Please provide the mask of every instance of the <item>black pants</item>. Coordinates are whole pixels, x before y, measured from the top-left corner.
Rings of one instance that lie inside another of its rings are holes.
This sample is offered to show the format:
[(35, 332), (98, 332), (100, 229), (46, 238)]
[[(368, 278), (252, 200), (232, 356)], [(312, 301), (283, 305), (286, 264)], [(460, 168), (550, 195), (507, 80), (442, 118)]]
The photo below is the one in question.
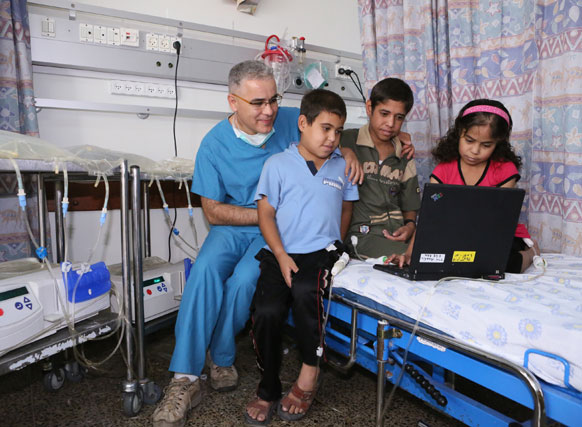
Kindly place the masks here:
[(307, 254), (290, 254), (299, 269), (292, 279), (291, 289), (286, 285), (276, 258), (270, 251), (263, 249), (255, 256), (260, 262), (261, 270), (251, 308), (252, 330), (251, 334), (257, 355), (257, 362), (263, 374), (257, 392), (258, 397), (267, 401), (279, 400), (282, 390), (279, 374), (282, 358), (282, 333), (291, 307), (297, 334), (298, 346), (304, 363), (311, 366), (316, 366), (318, 357), (316, 353), (321, 343), (323, 314), (322, 296), (328, 284), (329, 272), (333, 263), (328, 252), (323, 250)]

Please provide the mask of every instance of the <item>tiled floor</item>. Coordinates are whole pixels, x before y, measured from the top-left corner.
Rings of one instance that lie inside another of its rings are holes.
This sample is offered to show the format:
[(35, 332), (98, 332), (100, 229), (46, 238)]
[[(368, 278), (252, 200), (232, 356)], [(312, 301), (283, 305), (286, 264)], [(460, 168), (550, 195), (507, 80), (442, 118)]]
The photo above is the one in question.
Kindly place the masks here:
[[(137, 416), (130, 419), (123, 415), (121, 386), (126, 374), (125, 364), (118, 353), (105, 366), (102, 372), (93, 372), (80, 383), (66, 382), (58, 392), (47, 392), (43, 388), (40, 366), (32, 366), (23, 370), (0, 377), (0, 426), (149, 426), (154, 407), (145, 405)], [(307, 418), (295, 424), (305, 426), (371, 426), (375, 425), (375, 375), (360, 369), (354, 369), (349, 377), (343, 377), (327, 367), (324, 371), (324, 383)], [(244, 425), (243, 412), (246, 403), (253, 397), (258, 378), (254, 355), (248, 335), (242, 334), (237, 340), (238, 349), (236, 365), (241, 377), (240, 385), (237, 390), (229, 393), (217, 393), (204, 384), (205, 396), (200, 406), (191, 411), (186, 426), (233, 426)], [(385, 426), (418, 426), (420, 421), (430, 427), (462, 425), (457, 422), (437, 413), (418, 400), (403, 392), (397, 391), (392, 407), (385, 419)], [(173, 346), (173, 330), (169, 328), (148, 337), (147, 367), (150, 378), (163, 387), (168, 383), (170, 376), (167, 370)], [(299, 364), (298, 353), (289, 342), (290, 349), (284, 360), (282, 379), (285, 388), (289, 387), (297, 375)], [(87, 347), (87, 352), (95, 358), (114, 346), (113, 340)], [(293, 424), (275, 418), (271, 425), (280, 426)]]

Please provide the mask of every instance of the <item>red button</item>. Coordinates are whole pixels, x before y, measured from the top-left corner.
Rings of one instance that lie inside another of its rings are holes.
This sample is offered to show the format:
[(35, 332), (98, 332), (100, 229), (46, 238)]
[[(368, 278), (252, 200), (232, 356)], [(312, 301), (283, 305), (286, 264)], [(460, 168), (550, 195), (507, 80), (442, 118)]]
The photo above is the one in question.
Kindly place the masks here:
[(148, 295), (151, 295), (152, 293), (153, 292), (149, 289), (146, 291)]
[(0, 315), (1, 317), (4, 313), (3, 309), (0, 308)]

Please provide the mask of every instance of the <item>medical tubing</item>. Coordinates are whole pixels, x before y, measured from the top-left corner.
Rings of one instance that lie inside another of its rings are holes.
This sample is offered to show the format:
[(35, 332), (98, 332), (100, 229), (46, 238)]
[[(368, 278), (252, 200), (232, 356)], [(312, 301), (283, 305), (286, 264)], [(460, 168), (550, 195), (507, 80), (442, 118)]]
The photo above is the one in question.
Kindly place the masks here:
[(353, 235), (351, 237), (352, 248), (353, 247), (356, 258), (362, 261), (365, 261), (365, 259), (360, 256), (357, 250), (358, 239), (357, 236)]
[[(199, 250), (191, 245), (179, 234), (179, 230), (172, 224), (172, 220), (170, 216), (169, 209), (165, 199), (164, 194), (160, 182), (158, 178), (155, 179), (159, 191), (166, 219), (173, 235), (191, 249), (197, 254)], [(192, 259), (196, 259), (196, 255), (192, 256), (192, 254), (188, 254)]]
[(122, 304), (121, 297), (117, 292), (113, 286), (111, 291), (117, 299), (118, 303), (119, 311), (117, 319), (117, 326), (110, 332), (101, 336), (94, 338), (93, 341), (106, 339), (112, 336), (117, 332), (120, 332), (118, 341), (113, 350), (103, 359), (97, 362), (90, 360), (85, 356), (83, 350), (79, 351), (76, 346), (73, 347), (76, 360), (85, 366), (89, 368), (97, 369), (101, 365), (107, 362), (118, 350), (124, 338), (124, 332), (129, 322), (124, 311), (124, 305)]
[[(68, 307), (68, 297), (63, 298), (60, 287), (57, 279), (48, 260), (44, 257), (43, 261), (46, 265), (55, 286), (58, 301), (63, 311), (63, 316), (68, 329), (71, 334), (76, 333), (75, 326), (75, 304), (76, 292), (83, 275), (88, 271), (89, 265), (87, 261), (84, 265), (77, 279), (73, 289), (72, 300), (73, 313), (71, 318)], [(80, 355), (76, 347), (77, 342), (74, 341), (73, 349), (76, 360), (86, 367), (98, 366), (100, 364), (89, 361), (86, 357)], [(117, 327), (106, 336), (112, 336), (119, 328), (120, 323), (119, 320), (125, 320), (121, 324), (124, 328), (127, 320), (122, 308), (119, 309)], [(68, 274), (63, 274), (64, 287), (68, 296)], [(26, 217), (27, 228), (35, 246), (39, 247), (33, 236)], [(46, 329), (43, 333), (60, 326), (61, 322), (57, 322)], [(70, 262), (64, 262), (61, 268), (69, 270), (72, 265)], [(118, 344), (113, 351), (107, 358), (106, 361), (116, 352), (120, 344)], [(102, 227), (100, 227), (96, 244), (93, 249), (96, 247), (101, 235)], [(67, 235), (65, 226), (65, 255), (66, 253), (66, 239)], [(108, 186), (106, 186), (106, 193), (108, 193)], [(103, 182), (107, 182), (105, 178)], [(123, 306), (119, 303), (119, 307)], [(39, 335), (35, 335), (32, 339)]]
[(64, 164), (63, 171), (64, 189), (62, 201), (62, 207), (63, 219), (67, 217), (66, 216), (68, 211), (69, 204), (68, 193), (68, 174), (66, 166)]
[(26, 194), (24, 188), (22, 177), (20, 170), (17, 163), (16, 162), (13, 158), (9, 158), (14, 168), (17, 177), (18, 189), (17, 195), (19, 200), (19, 204), (22, 210), (24, 211), (26, 207)]
[(382, 415), (382, 420), (386, 413), (386, 412), (390, 405), (397, 387), (398, 388), (404, 373), (404, 366), (406, 365), (409, 349), (412, 343), (422, 317), (426, 308), (436, 289), (442, 282), (452, 280), (461, 279), (457, 277), (446, 277), (439, 280), (434, 286), (429, 289), (429, 294), (417, 316), (417, 319), (411, 332), (409, 340), (405, 348), (404, 356), (403, 356), (401, 368), (397, 379), (389, 395), (383, 410)]
[(109, 197), (109, 184), (106, 175), (103, 175), (103, 179), (105, 187), (105, 197), (103, 206), (100, 218), (100, 225), (102, 226), (105, 222), (107, 214), (107, 208)]
[[(322, 332), (320, 342), (320, 348), (323, 349), (324, 342), (326, 330), (326, 326), (328, 321), (331, 305), (332, 297), (332, 293), (334, 282), (335, 275), (338, 274), (349, 264), (349, 258), (348, 254), (344, 252), (334, 264), (334, 266), (329, 270), (330, 278), (328, 298), (328, 303), (324, 317), (322, 327)], [(336, 264), (343, 262), (345, 264), (336, 270)], [(317, 360), (317, 368), (319, 368), (321, 357), (320, 355)], [(347, 261), (346, 263), (344, 255), (347, 256)], [(338, 272), (334, 274), (334, 270)]]
[[(45, 255), (42, 260), (46, 265), (50, 276), (53, 281), (57, 295), (58, 301), (63, 309), (63, 314), (65, 322), (69, 325), (69, 315), (67, 307), (63, 301), (58, 282)], [(38, 252), (40, 248), (33, 234), (25, 211), (19, 211), (24, 217), (24, 221), (26, 225), (27, 231), (32, 242)], [(58, 326), (61, 323), (55, 323), (54, 327)]]
[[(87, 270), (88, 264), (81, 272), (74, 286), (72, 299), (73, 309), (73, 318), (71, 319), (68, 308), (68, 297), (63, 298), (59, 284), (50, 263), (44, 255), (42, 259), (46, 266), (54, 285), (58, 301), (62, 309), (64, 321), (71, 334), (75, 333), (75, 320), (74, 316), (76, 291), (79, 283), (82, 277)], [(15, 349), (60, 326), (61, 320), (47, 327), (17, 344), (1, 352), (0, 356)], [(26, 203), (24, 203), (23, 209), (19, 211), (24, 217), (24, 221), (30, 238), (38, 253), (40, 247), (33, 234), (25, 210)], [(21, 190), (24, 192), (22, 185), (22, 178), (16, 162), (11, 159), (17, 173), (17, 179)], [(118, 319), (123, 319), (122, 325), (125, 326), (128, 320), (124, 314), (121, 307), (118, 315)], [(68, 295), (68, 275), (64, 273), (63, 277), (64, 287)], [(109, 189), (105, 176), (104, 180), (106, 187), (106, 205), (108, 197)], [(75, 356), (79, 356), (76, 347), (76, 340), (74, 340), (73, 348)], [(106, 358), (108, 359), (116, 352), (119, 347), (120, 343), (118, 343), (113, 352)], [(66, 233), (66, 226), (65, 229), (65, 261), (67, 256)], [(61, 268), (66, 268), (71, 266), (71, 262), (63, 264)], [(108, 335), (110, 336), (118, 330), (119, 325)], [(84, 361), (94, 364), (83, 357)], [(99, 242), (101, 228), (97, 240)], [(83, 361), (75, 358), (83, 364)], [(66, 168), (64, 172), (66, 177)], [(90, 366), (85, 363), (85, 366)]]
[(159, 191), (162, 202), (162, 206), (166, 214), (169, 215), (169, 211), (167, 203), (161, 186), (160, 182), (158, 178), (155, 178), (156, 183)]
[(188, 202), (188, 209), (190, 220), (192, 226), (194, 241), (195, 248), (192, 248), (197, 252), (195, 253), (199, 253), (199, 248), (197, 232), (195, 222), (193, 216), (193, 208), (191, 204), (190, 189), (188, 185), (188, 180), (184, 178), (183, 180)]
[(191, 203), (190, 190), (188, 187), (188, 184), (186, 179), (183, 179), (182, 182), (184, 183), (185, 191), (187, 196), (188, 208), (189, 216), (192, 217), (193, 215), (193, 208)]

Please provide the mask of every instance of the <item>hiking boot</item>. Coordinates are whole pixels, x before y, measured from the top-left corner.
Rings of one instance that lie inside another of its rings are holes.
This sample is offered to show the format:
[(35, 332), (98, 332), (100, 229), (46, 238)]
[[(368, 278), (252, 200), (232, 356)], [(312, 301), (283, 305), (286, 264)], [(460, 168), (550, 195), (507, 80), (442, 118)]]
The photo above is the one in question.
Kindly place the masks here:
[(201, 402), (202, 394), (199, 380), (192, 382), (187, 378), (179, 378), (181, 379), (172, 378), (169, 385), (165, 389), (163, 398), (153, 413), (152, 419), (154, 427), (175, 427), (184, 425), (189, 411)]
[(212, 360), (210, 356), (210, 352), (207, 352), (206, 364), (209, 366), (210, 372), (210, 384), (213, 389), (220, 392), (232, 391), (238, 386), (238, 373), (234, 365), (226, 367), (217, 366)]

